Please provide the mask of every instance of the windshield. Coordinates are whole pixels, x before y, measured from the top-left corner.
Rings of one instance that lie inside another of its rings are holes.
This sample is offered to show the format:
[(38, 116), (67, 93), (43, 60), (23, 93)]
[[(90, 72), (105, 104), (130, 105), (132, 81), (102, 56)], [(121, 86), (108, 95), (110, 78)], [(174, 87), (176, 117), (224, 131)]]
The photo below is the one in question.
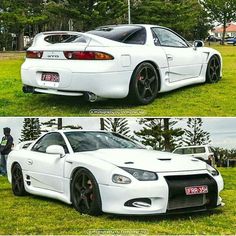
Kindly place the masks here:
[(104, 149), (115, 149), (120, 148), (139, 149), (143, 149), (143, 147), (132, 141), (118, 134), (114, 133), (98, 132), (88, 131), (84, 132), (80, 131), (81, 132), (65, 132), (65, 136), (66, 136), (74, 152), (95, 151), (93, 150)]

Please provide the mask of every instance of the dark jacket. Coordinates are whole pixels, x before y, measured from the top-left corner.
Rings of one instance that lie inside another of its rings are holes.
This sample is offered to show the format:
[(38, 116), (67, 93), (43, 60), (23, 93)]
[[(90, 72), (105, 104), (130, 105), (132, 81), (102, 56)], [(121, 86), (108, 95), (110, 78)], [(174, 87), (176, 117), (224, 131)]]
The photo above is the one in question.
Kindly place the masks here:
[(5, 136), (2, 138), (0, 150), (2, 155), (7, 155), (11, 152), (13, 144), (13, 137), (10, 135), (6, 135), (8, 136)]

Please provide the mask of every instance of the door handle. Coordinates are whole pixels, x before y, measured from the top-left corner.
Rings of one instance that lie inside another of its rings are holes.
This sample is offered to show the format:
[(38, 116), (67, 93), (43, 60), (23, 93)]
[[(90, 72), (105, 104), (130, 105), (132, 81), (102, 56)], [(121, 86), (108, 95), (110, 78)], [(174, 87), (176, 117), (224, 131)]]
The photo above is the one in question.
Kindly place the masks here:
[(32, 165), (33, 163), (34, 162), (30, 159), (28, 159), (27, 162), (28, 165)]
[(173, 56), (171, 54), (167, 54), (167, 57), (168, 61), (173, 61)]

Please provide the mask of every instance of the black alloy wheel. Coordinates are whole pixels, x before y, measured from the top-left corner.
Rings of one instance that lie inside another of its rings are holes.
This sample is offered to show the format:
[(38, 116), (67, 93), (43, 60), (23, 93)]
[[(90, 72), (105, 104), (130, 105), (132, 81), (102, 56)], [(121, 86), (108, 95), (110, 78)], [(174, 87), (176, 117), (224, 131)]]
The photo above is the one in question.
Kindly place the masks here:
[(72, 180), (71, 187), (71, 197), (73, 205), (77, 211), (78, 211), (83, 214), (87, 214), (95, 216), (99, 215), (102, 213), (101, 208), (101, 201), (98, 184), (91, 172), (90, 172), (86, 169), (81, 169), (77, 171)]
[(24, 196), (26, 195), (26, 191), (25, 191), (23, 175), (21, 167), (18, 163), (14, 165), (12, 169), (12, 190), (14, 194), (14, 195), (19, 196)]
[(151, 103), (156, 97), (158, 93), (159, 83), (159, 77), (156, 68), (151, 64), (147, 62), (144, 62), (137, 67), (134, 72), (131, 79), (129, 95), (130, 100), (134, 103), (144, 105)]
[(214, 55), (215, 56), (212, 56), (208, 63), (206, 78), (206, 82), (211, 83), (217, 83), (221, 78), (221, 64), (220, 60), (218, 56)]

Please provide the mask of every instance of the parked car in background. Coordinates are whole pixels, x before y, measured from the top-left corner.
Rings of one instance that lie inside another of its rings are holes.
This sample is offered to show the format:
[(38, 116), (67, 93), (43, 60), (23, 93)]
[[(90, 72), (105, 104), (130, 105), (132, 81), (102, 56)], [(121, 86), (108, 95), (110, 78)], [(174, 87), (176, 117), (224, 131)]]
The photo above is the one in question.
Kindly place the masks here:
[(209, 35), (206, 40), (208, 42), (220, 42), (223, 40), (219, 37), (217, 37), (213, 35)]
[(30, 141), (25, 141), (21, 142), (15, 146), (13, 150), (27, 149), (33, 142), (32, 140)]
[(236, 37), (232, 37), (225, 39), (225, 41), (227, 44), (231, 44), (235, 46), (236, 46)]
[(218, 156), (215, 149), (211, 146), (207, 145), (201, 145), (199, 146), (191, 146), (179, 147), (174, 150), (173, 153), (178, 154), (184, 155), (196, 158), (206, 162), (210, 165), (214, 165), (217, 160), (218, 160)]

